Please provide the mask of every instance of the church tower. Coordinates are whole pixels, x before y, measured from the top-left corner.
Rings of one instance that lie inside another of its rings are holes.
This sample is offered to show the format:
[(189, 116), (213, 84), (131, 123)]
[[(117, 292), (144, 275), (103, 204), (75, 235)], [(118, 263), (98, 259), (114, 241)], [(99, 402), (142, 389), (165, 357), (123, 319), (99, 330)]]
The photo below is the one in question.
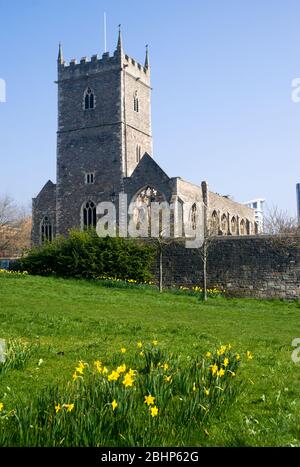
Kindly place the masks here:
[(144, 65), (140, 64), (124, 53), (120, 29), (117, 47), (112, 57), (107, 51), (100, 59), (96, 54), (89, 60), (85, 57), (78, 63), (74, 59), (68, 64), (64, 61), (62, 47), (59, 45), (58, 66), (58, 113), (57, 158), (56, 217), (56, 234), (66, 234), (70, 228), (84, 228), (96, 224), (95, 206), (102, 201), (111, 201), (124, 188), (123, 180), (131, 175), (145, 153), (152, 155), (150, 66), (148, 48)]

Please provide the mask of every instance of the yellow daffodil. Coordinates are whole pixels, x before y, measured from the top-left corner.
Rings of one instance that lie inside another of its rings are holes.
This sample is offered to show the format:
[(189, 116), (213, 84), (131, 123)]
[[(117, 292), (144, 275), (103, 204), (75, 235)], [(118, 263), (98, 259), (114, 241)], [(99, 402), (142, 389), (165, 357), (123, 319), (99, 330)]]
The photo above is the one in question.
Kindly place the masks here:
[(225, 352), (226, 350), (226, 346), (222, 345), (218, 351), (217, 349), (217, 354), (218, 356), (222, 356)]
[(210, 390), (205, 388), (204, 389), (204, 394), (207, 396), (209, 396), (210, 392)]
[(125, 347), (122, 347), (120, 350), (121, 353), (124, 354), (128, 351), (127, 350)]
[(152, 342), (153, 346), (157, 346), (158, 345), (158, 341), (157, 340), (153, 340)]
[(4, 405), (1, 401), (0, 406), (0, 412), (2, 412), (4, 408)]
[(84, 373), (84, 367), (80, 366), (75, 369), (77, 373), (81, 374), (82, 376)]
[(126, 369), (126, 365), (124, 364), (122, 365), (117, 368), (117, 372), (120, 373), (125, 373)]
[(55, 409), (56, 413), (60, 412), (62, 409), (61, 405), (59, 402), (56, 406), (55, 404)]
[(142, 351), (138, 354), (142, 357), (144, 356), (144, 352)]
[(117, 371), (112, 371), (110, 375), (108, 375), (108, 380), (109, 382), (113, 381), (117, 381), (119, 379), (120, 375)]
[(75, 405), (73, 403), (71, 404), (64, 404), (64, 406), (67, 410), (67, 412), (71, 412), (74, 408)]
[(128, 372), (125, 376), (123, 382), (122, 380), (122, 384), (126, 387), (130, 387), (133, 386), (134, 381), (132, 377)]
[(235, 357), (238, 362), (241, 358), (239, 354), (236, 354), (236, 357)]
[(142, 342), (140, 340), (137, 344), (138, 349), (139, 348), (142, 348), (143, 346)]
[(78, 379), (78, 375), (75, 371), (72, 376), (73, 381), (76, 381)]
[(247, 358), (248, 360), (252, 360), (253, 358), (253, 354), (249, 351), (247, 351)]
[(163, 364), (163, 368), (166, 372), (169, 368), (169, 365), (166, 363)]
[(229, 365), (229, 359), (227, 358), (225, 358), (223, 364), (225, 368)]
[(111, 404), (111, 405), (113, 409), (114, 412), (115, 410), (118, 406), (118, 404), (115, 399)]
[(212, 357), (212, 353), (211, 352), (207, 352), (206, 355), (207, 358), (211, 358)]
[(132, 377), (134, 377), (136, 373), (136, 371), (131, 369), (131, 367), (128, 372), (128, 374)]
[(144, 403), (148, 405), (149, 406), (154, 405), (155, 401), (155, 398), (153, 396), (149, 395), (147, 396), (145, 396), (145, 398)]
[(213, 365), (211, 365), (211, 371), (213, 376), (217, 374), (218, 370), (218, 366), (215, 364)]
[(165, 374), (164, 379), (166, 382), (170, 382), (172, 380), (172, 376), (166, 376)]
[(105, 365), (102, 369), (102, 374), (107, 374), (108, 372), (107, 366), (106, 368)]
[(224, 376), (225, 375), (225, 371), (222, 367), (217, 373), (217, 376), (220, 377)]
[(152, 418), (153, 417), (159, 416), (158, 415), (158, 411), (159, 411), (157, 407), (155, 406), (150, 408)]
[(100, 373), (102, 373), (102, 362), (98, 360), (94, 362), (94, 364), (96, 368), (96, 370)]

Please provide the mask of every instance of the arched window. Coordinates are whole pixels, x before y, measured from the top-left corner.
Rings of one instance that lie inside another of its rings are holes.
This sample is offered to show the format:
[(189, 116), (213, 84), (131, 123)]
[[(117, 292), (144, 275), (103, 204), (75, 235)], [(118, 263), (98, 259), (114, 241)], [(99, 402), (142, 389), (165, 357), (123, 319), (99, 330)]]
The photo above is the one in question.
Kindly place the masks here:
[(231, 222), (231, 233), (232, 235), (236, 235), (237, 233), (237, 221), (235, 217), (232, 217)]
[(93, 228), (96, 228), (96, 205), (91, 201), (89, 201), (84, 204), (82, 212), (83, 219), (82, 220), (83, 229), (86, 230)]
[(134, 111), (138, 113), (139, 111), (139, 103), (138, 92), (136, 91), (134, 95)]
[(240, 235), (245, 235), (246, 233), (246, 224), (244, 219), (242, 219), (240, 223)]
[(141, 159), (141, 146), (139, 145), (137, 145), (136, 150), (136, 162), (139, 163)]
[(50, 242), (52, 242), (53, 238), (53, 231), (52, 224), (48, 216), (45, 216), (42, 221), (41, 226), (41, 243)]
[(221, 229), (223, 234), (226, 235), (228, 233), (227, 222), (227, 218), (226, 214), (223, 214), (221, 218)]
[(191, 209), (191, 222), (192, 230), (194, 230), (195, 231), (197, 227), (197, 220), (198, 216), (196, 203), (195, 205), (194, 203)]
[(246, 223), (246, 234), (249, 235), (251, 234), (251, 223), (247, 218)]
[[(148, 230), (150, 234), (151, 228), (151, 203), (161, 203), (165, 201), (164, 195), (152, 186), (148, 186), (140, 190), (132, 200), (130, 205), (133, 205), (133, 220), (139, 230), (141, 225), (148, 222)], [(161, 226), (161, 214), (159, 222)]]
[(90, 110), (95, 108), (95, 97), (94, 93), (91, 88), (87, 88), (84, 95), (84, 109), (86, 110)]
[(211, 228), (212, 234), (217, 235), (218, 235), (219, 231), (219, 222), (218, 215), (216, 211), (213, 211), (211, 219)]

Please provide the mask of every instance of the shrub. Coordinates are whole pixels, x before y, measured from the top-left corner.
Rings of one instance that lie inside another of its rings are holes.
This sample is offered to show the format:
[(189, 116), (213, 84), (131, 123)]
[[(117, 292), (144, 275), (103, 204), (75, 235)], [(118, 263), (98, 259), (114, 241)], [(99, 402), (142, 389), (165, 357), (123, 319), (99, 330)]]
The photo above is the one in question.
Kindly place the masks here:
[(101, 238), (93, 231), (82, 232), (72, 231), (68, 238), (61, 237), (50, 243), (48, 243), (43, 246), (32, 249), (27, 256), (20, 260), (20, 264), (21, 270), (25, 270), (34, 275), (50, 275), (52, 274), (63, 277), (69, 277), (95, 279), (99, 277), (107, 276), (125, 280), (129, 279), (133, 279), (139, 282), (145, 282), (151, 278), (150, 270), (155, 254), (153, 247), (131, 239), (113, 238), (109, 237)]

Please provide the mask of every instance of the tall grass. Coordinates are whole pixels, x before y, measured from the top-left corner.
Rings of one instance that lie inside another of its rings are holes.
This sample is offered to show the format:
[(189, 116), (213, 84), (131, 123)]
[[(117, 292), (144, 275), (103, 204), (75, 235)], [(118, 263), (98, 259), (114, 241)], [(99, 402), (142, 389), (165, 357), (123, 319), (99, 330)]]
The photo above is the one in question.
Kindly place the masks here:
[(146, 345), (139, 343), (134, 351), (129, 352), (124, 348), (108, 361), (79, 362), (68, 383), (61, 386), (50, 386), (34, 396), (29, 406), (20, 405), (14, 410), (7, 413), (4, 406), (0, 418), (0, 446), (7, 446), (148, 446), (187, 446), (197, 433), (205, 431), (212, 418), (222, 416), (235, 400), (243, 385), (242, 379), (238, 377), (240, 358), (232, 353), (230, 346), (223, 346), (213, 354), (209, 353), (203, 357), (191, 357), (185, 359), (165, 353), (155, 341)]
[(34, 350), (35, 346), (32, 344), (24, 342), (18, 338), (13, 340), (9, 340), (6, 344), (4, 348), (4, 361), (0, 363), (0, 376), (10, 370), (14, 369), (19, 370), (23, 370), (26, 366)]

